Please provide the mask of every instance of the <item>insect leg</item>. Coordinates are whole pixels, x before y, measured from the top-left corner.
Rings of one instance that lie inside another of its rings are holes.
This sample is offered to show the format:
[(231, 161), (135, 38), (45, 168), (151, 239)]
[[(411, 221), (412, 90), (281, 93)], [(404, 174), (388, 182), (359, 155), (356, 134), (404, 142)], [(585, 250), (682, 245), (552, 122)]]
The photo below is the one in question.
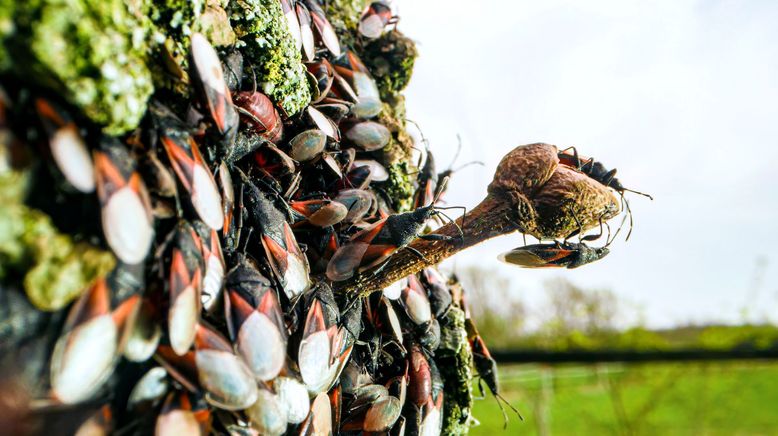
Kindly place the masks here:
[[(414, 248), (409, 246), (404, 247), (418, 257), (426, 263), (431, 264), (427, 258), (420, 252)], [(432, 235), (428, 235), (426, 236), (430, 236)]]

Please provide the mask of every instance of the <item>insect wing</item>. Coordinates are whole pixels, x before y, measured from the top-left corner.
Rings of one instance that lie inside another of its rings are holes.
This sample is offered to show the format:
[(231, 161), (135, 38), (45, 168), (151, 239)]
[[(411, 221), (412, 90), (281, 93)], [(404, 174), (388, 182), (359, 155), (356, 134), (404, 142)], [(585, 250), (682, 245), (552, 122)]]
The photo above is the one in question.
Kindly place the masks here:
[(562, 261), (573, 253), (573, 251), (553, 246), (532, 245), (530, 246), (520, 247), (504, 253), (497, 258), (504, 262), (527, 268), (562, 267), (567, 265)]
[(172, 165), (182, 184), (190, 193), (192, 205), (204, 223), (214, 230), (221, 230), (224, 225), (224, 216), (222, 200), (212, 174), (205, 163), (197, 145), (189, 135), (178, 135), (174, 136), (163, 133), (161, 139)]
[(131, 163), (132, 159), (121, 144), (111, 141), (100, 145), (102, 149), (93, 151), (98, 195), (101, 205), (103, 231), (108, 244), (120, 260), (128, 264), (137, 264), (144, 259), (151, 245), (154, 233), (150, 201), (145, 185)]
[(224, 134), (236, 130), (238, 125), (238, 116), (233, 104), (229, 90), (226, 84), (220, 60), (214, 48), (202, 34), (196, 33), (191, 37), (191, 45), (192, 67), (202, 89), (203, 99), (220, 133)]
[(288, 28), (294, 39), (296, 44), (296, 48), (298, 51), (301, 50), (303, 44), (302, 39), (301, 29), (295, 9), (292, 5), (289, 0), (280, 0), (282, 11), (287, 21)]
[(310, 62), (314, 61), (315, 57), (315, 43), (311, 25), (312, 23), (311, 15), (307, 7), (301, 3), (297, 3), (296, 8), (297, 16), (300, 24), (302, 45), (303, 51), (307, 60)]
[(306, 0), (305, 2), (310, 12), (312, 21), (325, 47), (336, 57), (341, 56), (341, 50), (338, 38), (332, 26), (327, 19), (324, 12), (318, 4), (316, 0)]

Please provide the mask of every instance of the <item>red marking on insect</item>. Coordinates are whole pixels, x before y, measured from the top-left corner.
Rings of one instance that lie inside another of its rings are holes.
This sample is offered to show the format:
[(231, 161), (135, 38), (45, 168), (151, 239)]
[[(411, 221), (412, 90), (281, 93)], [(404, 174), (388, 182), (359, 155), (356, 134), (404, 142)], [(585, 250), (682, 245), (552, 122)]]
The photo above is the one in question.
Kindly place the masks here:
[(171, 345), (176, 354), (183, 355), (188, 351), (195, 339), (195, 331), (199, 320), (204, 262), (202, 255), (202, 241), (190, 224), (182, 220), (176, 229), (175, 242), (171, 252), (171, 258), (169, 270), (168, 288), (170, 303), (170, 308), (168, 312), (168, 332)]
[(336, 57), (341, 56), (341, 50), (338, 38), (332, 26), (326, 17), (326, 15), (319, 4), (317, 0), (304, 0), (305, 3), (309, 10), (312, 21), (321, 41), (328, 50)]
[[(62, 334), (56, 343), (52, 354), (50, 371), (52, 396), (62, 403), (71, 404), (88, 400), (99, 390), (111, 374), (123, 347), (140, 304), (141, 298), (135, 291), (122, 301), (112, 301), (112, 296), (126, 295), (125, 291), (119, 292), (118, 286), (111, 285), (112, 275), (107, 278), (101, 278), (75, 302), (69, 311)], [(89, 358), (84, 360), (84, 353), (88, 353)]]
[(529, 245), (516, 248), (500, 255), (499, 259), (505, 262), (527, 268), (564, 268), (573, 269), (598, 260), (609, 254), (607, 246), (599, 248), (591, 248), (583, 243), (561, 242), (553, 242), (555, 243)]
[(386, 26), (397, 22), (398, 18), (392, 14), (391, 8), (385, 1), (375, 1), (369, 4), (361, 15), (358, 29), (359, 33), (369, 39), (375, 39), (381, 36)]
[(305, 218), (296, 224), (305, 223), (319, 227), (326, 227), (334, 225), (344, 220), (349, 212), (346, 206), (339, 202), (327, 199), (315, 199), (311, 200), (295, 201), (290, 202), (290, 207)]
[(129, 264), (137, 264), (144, 259), (150, 247), (153, 237), (153, 221), (150, 198), (144, 184), (135, 168), (135, 162), (121, 143), (112, 138), (104, 137), (100, 144), (100, 148), (92, 153), (95, 166), (95, 177), (98, 196), (101, 206), (103, 231), (109, 245), (120, 260)]
[(157, 351), (160, 362), (174, 378), (192, 392), (199, 392), (199, 388), (204, 389), (206, 401), (219, 408), (226, 410), (243, 410), (254, 404), (259, 394), (256, 381), (251, 371), (239, 357), (232, 353), (232, 348), (229, 343), (210, 327), (199, 324), (196, 329), (194, 350), (187, 353), (183, 356), (179, 356), (168, 346), (160, 346)]
[[(358, 272), (362, 272), (384, 262), (396, 251), (407, 246), (417, 237), (428, 240), (450, 240), (454, 238), (446, 236), (431, 234), (422, 235), (421, 233), (428, 219), (436, 215), (443, 215), (440, 209), (432, 205), (428, 205), (409, 212), (391, 215), (374, 223), (356, 234), (346, 244), (342, 245), (329, 262), (327, 270), (327, 277), (333, 281), (340, 281), (348, 279)], [(445, 186), (445, 181), (439, 188), (439, 193)]]
[(192, 76), (196, 79), (194, 83), (200, 92), (202, 102), (208, 109), (210, 115), (220, 133), (225, 136), (233, 136), (237, 131), (239, 119), (235, 110), (229, 90), (225, 81), (221, 63), (215, 50), (202, 34), (194, 33), (191, 39), (191, 62)]
[(289, 300), (293, 301), (310, 286), (308, 259), (302, 252), (284, 215), (275, 205), (269, 194), (262, 191), (241, 172), (249, 217), (256, 230), (260, 232), (260, 238), (272, 269), (281, 283)]
[(156, 105), (153, 109), (161, 141), (166, 151), (172, 166), (178, 176), (180, 182), (189, 193), (192, 206), (204, 223), (214, 230), (221, 230), (224, 225), (224, 216), (222, 200), (211, 172), (201, 154), (198, 146), (189, 134), (181, 121), (166, 108)]
[(286, 357), (286, 328), (284, 324), (282, 311), (271, 282), (259, 272), (255, 265), (245, 257), (241, 257), (238, 265), (231, 271), (227, 281), (228, 296), (225, 300), (225, 315), (230, 336), (238, 352), (245, 360), (258, 380), (267, 381), (276, 377), (282, 371)]

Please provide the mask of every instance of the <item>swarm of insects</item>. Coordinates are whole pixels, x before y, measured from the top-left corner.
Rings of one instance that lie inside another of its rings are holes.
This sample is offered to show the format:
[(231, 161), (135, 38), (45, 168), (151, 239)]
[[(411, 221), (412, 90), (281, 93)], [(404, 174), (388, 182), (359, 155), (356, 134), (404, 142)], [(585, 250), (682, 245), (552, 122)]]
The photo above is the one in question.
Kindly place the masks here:
[[(15, 398), (0, 414), (0, 422), (17, 421), (19, 433), (114, 432), (118, 434), (332, 434), (341, 433), (440, 434), (445, 425), (445, 379), (435, 361), (448, 311), (465, 303), (453, 298), (447, 280), (432, 266), (364, 299), (332, 292), (331, 284), (380, 266), (417, 237), (440, 240), (439, 236), (422, 234), (429, 219), (446, 214), (436, 204), (452, 171), (436, 174), (432, 156), (418, 176), (414, 210), (397, 211), (384, 189), (391, 174), (377, 159), (392, 140), (392, 132), (376, 118), (383, 109), (380, 92), (354, 48), (343, 46), (318, 0), (278, 0), (304, 59), (311, 85), (312, 102), (302, 113), (291, 117), (259, 88), (251, 66), (237, 50), (220, 55), (202, 33), (191, 34), (188, 57), (191, 98), (187, 102), (155, 95), (139, 128), (119, 137), (103, 133), (56, 93), (15, 77), (0, 77), (0, 173), (26, 173), (30, 207), (45, 211), (63, 234), (113, 254), (116, 266), (107, 274), (95, 274), (70, 305), (56, 312), (39, 311), (24, 295), (23, 275), (2, 271), (0, 327), (4, 360), (0, 399)], [(388, 2), (370, 3), (358, 20), (359, 39), (375, 40), (396, 20)], [(497, 396), (495, 364), (469, 319), (469, 334), (477, 371)]]

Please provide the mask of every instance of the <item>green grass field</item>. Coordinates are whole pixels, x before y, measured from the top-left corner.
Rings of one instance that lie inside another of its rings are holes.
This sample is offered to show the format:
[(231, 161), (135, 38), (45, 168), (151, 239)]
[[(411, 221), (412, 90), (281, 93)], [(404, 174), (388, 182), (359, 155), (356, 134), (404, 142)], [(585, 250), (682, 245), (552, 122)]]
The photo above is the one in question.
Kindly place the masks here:
[(496, 403), (489, 393), (484, 400), (476, 400), (474, 415), (481, 425), (472, 428), (471, 434), (495, 436), (499, 434), (546, 435), (778, 435), (778, 362), (732, 362), (698, 363), (689, 363), (577, 365), (573, 366), (501, 365), (501, 393), (525, 415), (522, 423), (513, 414), (507, 429), (503, 433), (503, 419)]

